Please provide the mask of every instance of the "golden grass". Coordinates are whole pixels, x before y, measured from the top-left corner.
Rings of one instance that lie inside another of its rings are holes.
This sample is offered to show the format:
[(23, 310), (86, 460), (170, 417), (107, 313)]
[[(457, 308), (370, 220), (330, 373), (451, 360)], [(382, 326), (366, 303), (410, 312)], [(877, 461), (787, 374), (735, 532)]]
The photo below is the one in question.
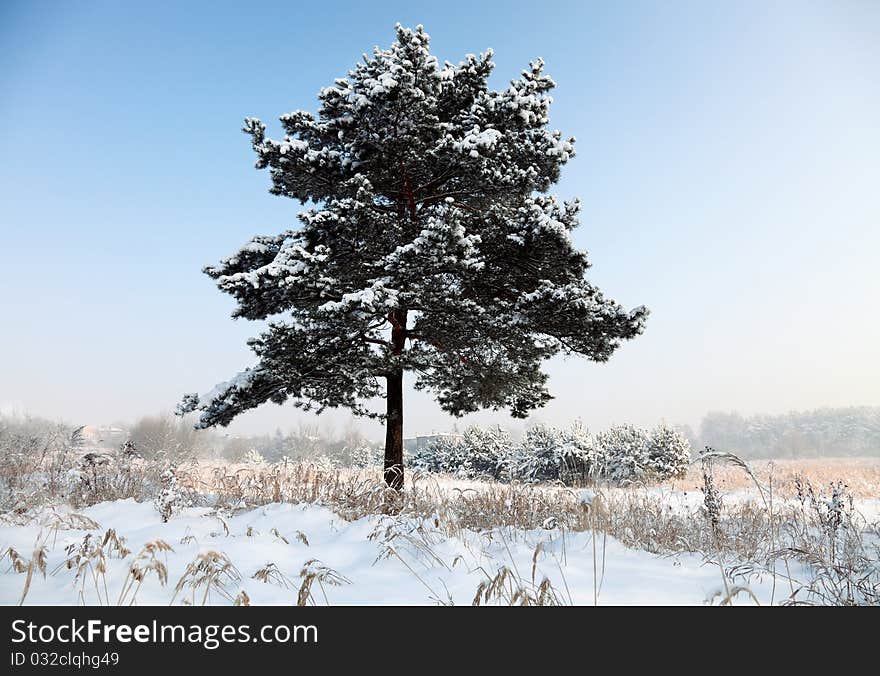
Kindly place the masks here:
[[(819, 458), (815, 459), (754, 460), (748, 462), (753, 473), (762, 483), (767, 484), (772, 474), (774, 491), (782, 498), (796, 497), (795, 479), (801, 477), (816, 486), (825, 487), (841, 479), (848, 487), (848, 492), (858, 499), (880, 498), (880, 458)], [(753, 484), (750, 478), (738, 468), (722, 465), (715, 470), (715, 482), (723, 492), (753, 488)], [(692, 465), (685, 478), (674, 482), (675, 487), (686, 491), (699, 490), (703, 482), (699, 465)]]

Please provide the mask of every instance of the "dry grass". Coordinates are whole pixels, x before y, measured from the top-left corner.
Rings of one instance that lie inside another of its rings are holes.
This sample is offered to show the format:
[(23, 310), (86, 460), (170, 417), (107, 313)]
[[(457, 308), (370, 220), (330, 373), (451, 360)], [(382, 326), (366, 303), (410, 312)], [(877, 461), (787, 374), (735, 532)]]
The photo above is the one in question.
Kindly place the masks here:
[(169, 605), (173, 605), (179, 594), (186, 588), (191, 589), (191, 597), (182, 597), (182, 602), (187, 605), (206, 605), (210, 599), (211, 593), (214, 592), (228, 601), (234, 603), (237, 598), (231, 594), (230, 587), (234, 587), (241, 579), (240, 573), (226, 554), (216, 550), (210, 549), (199, 553), (188, 565), (184, 573), (176, 584), (174, 594)]
[[(774, 478), (775, 489), (780, 497), (792, 498), (797, 495), (796, 479), (802, 478), (817, 486), (826, 486), (839, 480), (845, 481), (854, 497), (864, 499), (880, 497), (880, 458), (824, 458), (816, 459), (754, 460), (747, 463), (760, 482), (767, 483), (772, 474)], [(751, 489), (753, 484), (748, 476), (734, 467), (727, 466), (716, 469), (715, 481), (721, 491), (728, 491)], [(685, 490), (700, 490), (703, 482), (700, 468), (694, 464), (684, 478), (675, 482), (676, 487)]]

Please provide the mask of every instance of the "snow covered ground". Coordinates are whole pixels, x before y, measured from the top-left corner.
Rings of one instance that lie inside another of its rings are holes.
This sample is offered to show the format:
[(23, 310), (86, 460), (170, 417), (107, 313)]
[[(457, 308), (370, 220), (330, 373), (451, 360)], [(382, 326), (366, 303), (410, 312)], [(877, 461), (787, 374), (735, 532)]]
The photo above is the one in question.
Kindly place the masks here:
[[(244, 589), (252, 604), (295, 604), (302, 579), (299, 574), (308, 561), (313, 572), (324, 565), (348, 581), (339, 586), (313, 583), (313, 598), (317, 604), (471, 604), (481, 582), (488, 582), (505, 565), (514, 583), (535, 589), (546, 576), (563, 603), (593, 605), (595, 579), (599, 604), (702, 604), (723, 588), (719, 568), (690, 553), (665, 558), (626, 548), (611, 538), (597, 537), (595, 560), (591, 533), (562, 533), (558, 530), (495, 530), (481, 534), (468, 531), (450, 535), (432, 529), (429, 523), (375, 516), (347, 522), (326, 508), (312, 505), (271, 504), (221, 520), (203, 508), (189, 508), (163, 524), (153, 504), (126, 500), (94, 505), (79, 512), (98, 523), (99, 528), (59, 530), (33, 524), (0, 526), (0, 548), (11, 547), (28, 559), (38, 543), (47, 546), (46, 577), (35, 571), (24, 603), (41, 604), (116, 603), (132, 562), (144, 544), (160, 538), (174, 549), (156, 556), (167, 565), (167, 584), (161, 585), (154, 570), (147, 573), (136, 595), (136, 604), (168, 604), (187, 567), (200, 553), (215, 551), (226, 555), (237, 570), (222, 592), (212, 589), (207, 603), (227, 604)], [(104, 577), (87, 566), (77, 582), (77, 566), (68, 569), (64, 564), (89, 531), (99, 543), (108, 529), (113, 529), (131, 552), (123, 559), (107, 545)], [(0, 604), (18, 604), (27, 577), (5, 561), (0, 576)], [(750, 589), (762, 604), (770, 602), (772, 583), (767, 579), (750, 584)], [(201, 604), (206, 587), (184, 588), (174, 601)], [(284, 577), (270, 575), (274, 583), (253, 578), (271, 562)], [(738, 595), (736, 602), (755, 603), (745, 594)], [(599, 579), (594, 578), (594, 561)]]

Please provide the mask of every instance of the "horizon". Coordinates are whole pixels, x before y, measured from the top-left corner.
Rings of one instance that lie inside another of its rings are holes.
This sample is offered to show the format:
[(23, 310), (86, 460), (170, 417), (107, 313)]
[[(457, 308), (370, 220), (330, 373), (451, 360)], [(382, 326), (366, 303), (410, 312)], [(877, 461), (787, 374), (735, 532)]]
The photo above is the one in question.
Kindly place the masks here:
[[(554, 400), (522, 422), (492, 411), (453, 419), (426, 394), (406, 388), (406, 438), (478, 423), (520, 428), (539, 422), (560, 426), (579, 418), (592, 429), (621, 423), (697, 425), (710, 411), (737, 412), (744, 416), (880, 405), (880, 320), (872, 310), (880, 293), (875, 253), (880, 247), (880, 41), (880, 6), (854, 2), (710, 7), (698, 3), (605, 5), (562, 2), (544, 9), (546, 21), (535, 23), (531, 5), (465, 5), (474, 21), (458, 22), (455, 11), (407, 2), (368, 8), (349, 3), (291, 10), (278, 2), (265, 13), (305, 19), (283, 29), (282, 39), (253, 25), (251, 12), (240, 7), (203, 4), (118, 7), (110, 2), (53, 4), (33, 2), (0, 7), (0, 38), (8, 46), (0, 60), (0, 154), (13, 159), (0, 169), (0, 222), (3, 228), (0, 269), (6, 331), (0, 334), (0, 412), (19, 410), (44, 418), (105, 425), (172, 410), (185, 392), (208, 390), (252, 362), (244, 342), (260, 325), (228, 318), (233, 305), (200, 270), (233, 253), (254, 234), (273, 234), (290, 227), (302, 206), (268, 194), (269, 175), (253, 168), (254, 157), (240, 129), (244, 116), (258, 116), (277, 134), (279, 115), (298, 109), (315, 111), (317, 90), (345, 74), (361, 53), (394, 40), (393, 24), (424, 25), (440, 63), (494, 48), (496, 67), (490, 82), (500, 88), (540, 55), (557, 84), (549, 125), (577, 138), (578, 153), (551, 191), (584, 202), (575, 244), (591, 253), (590, 279), (627, 308), (645, 304), (651, 311), (644, 335), (624, 345), (604, 365), (573, 358), (551, 360), (546, 367)], [(220, 434), (267, 434), (302, 423), (342, 427), (350, 418), (348, 411), (331, 411), (319, 417), (285, 406), (266, 405), (243, 416)], [(358, 420), (367, 437), (379, 435), (379, 423)]]

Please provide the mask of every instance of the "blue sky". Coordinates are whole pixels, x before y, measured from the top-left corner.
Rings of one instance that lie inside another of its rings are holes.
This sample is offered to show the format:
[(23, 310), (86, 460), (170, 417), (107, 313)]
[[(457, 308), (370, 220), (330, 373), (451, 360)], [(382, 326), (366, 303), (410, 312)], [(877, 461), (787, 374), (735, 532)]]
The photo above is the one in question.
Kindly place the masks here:
[[(646, 333), (601, 366), (572, 359), (549, 363), (554, 402), (536, 418), (560, 424), (578, 416), (596, 428), (615, 422), (695, 422), (709, 409), (748, 413), (857, 404), (880, 405), (879, 319), (880, 271), (880, 2), (445, 2), (206, 3), (7, 2), (0, 4), (0, 300), (0, 407), (94, 424), (172, 409), (183, 391), (206, 390), (251, 362), (244, 341), (257, 327), (230, 320), (231, 302), (199, 270), (233, 251), (253, 234), (277, 232), (295, 224), (296, 202), (267, 194), (268, 176), (255, 170), (247, 138), (239, 131), (243, 116), (261, 117), (276, 134), (278, 115), (299, 108), (314, 109), (316, 91), (347, 71), (361, 53), (392, 41), (394, 23), (424, 24), (441, 61), (494, 47), (497, 65), (492, 83), (501, 87), (539, 54), (558, 83), (550, 125), (578, 138), (578, 157), (567, 166), (557, 192), (583, 198), (583, 222), (575, 241), (592, 254), (592, 278), (626, 306), (645, 304), (653, 310)], [(407, 434), (452, 426), (426, 395), (412, 393), (408, 401)], [(304, 416), (271, 405), (239, 421), (236, 429), (251, 431), (292, 426)], [(474, 420), (506, 422), (505, 416), (481, 415)], [(341, 414), (327, 418), (327, 425), (348, 419)]]

